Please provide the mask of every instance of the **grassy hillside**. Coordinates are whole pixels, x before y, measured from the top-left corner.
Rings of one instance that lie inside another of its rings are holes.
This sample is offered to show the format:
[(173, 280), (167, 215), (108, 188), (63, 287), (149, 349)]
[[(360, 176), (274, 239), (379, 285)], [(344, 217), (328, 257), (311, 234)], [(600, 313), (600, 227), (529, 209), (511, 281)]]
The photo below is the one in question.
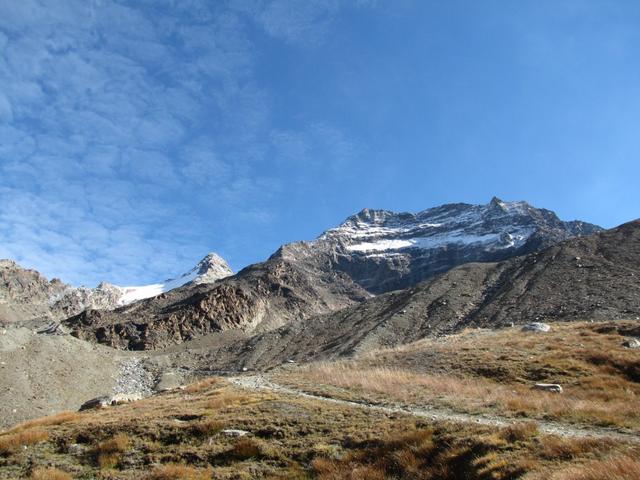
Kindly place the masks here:
[[(297, 390), (361, 402), (357, 404), (343, 404), (276, 390), (249, 390), (223, 378), (210, 378), (176, 391), (154, 396), (132, 404), (83, 413), (67, 412), (18, 425), (0, 434), (0, 478), (65, 479), (284, 479), (433, 479), (620, 480), (640, 479), (640, 415), (638, 411), (640, 351), (621, 347), (624, 340), (640, 331), (640, 321), (608, 323), (553, 324), (551, 333), (523, 333), (517, 328), (494, 331), (472, 329), (449, 337), (424, 340), (398, 348), (378, 351), (354, 360), (286, 367), (270, 374), (271, 380)], [(368, 408), (367, 403), (447, 408), (452, 411), (499, 416), (503, 426), (482, 426), (473, 421), (442, 421), (440, 416), (420, 416)], [(564, 387), (562, 394), (531, 391), (534, 382), (558, 382)], [(551, 436), (546, 427), (551, 419), (561, 426), (574, 425)], [(589, 438), (589, 432), (576, 434), (576, 424), (605, 436)], [(235, 436), (225, 430), (244, 430), (248, 435)]]
[[(640, 321), (609, 323), (556, 323), (548, 333), (524, 333), (518, 327), (500, 330), (484, 330), (470, 329), (458, 334), (438, 339), (427, 339), (396, 348), (372, 352), (356, 359), (338, 362), (315, 363), (281, 371), (273, 377), (280, 383), (312, 392), (344, 399), (383, 403), (400, 402), (413, 405), (437, 405), (464, 412), (496, 413), (516, 418), (546, 419), (580, 424), (607, 426), (640, 433), (640, 412), (637, 407), (640, 399), (640, 350), (624, 348), (622, 343), (631, 336), (640, 336)], [(558, 383), (565, 389), (562, 394), (534, 391), (530, 388), (536, 383)]]
[[(250, 392), (231, 385), (221, 379), (209, 379), (179, 392), (161, 395), (132, 404), (94, 412), (61, 414), (20, 425), (0, 435), (0, 478), (64, 479), (79, 478), (170, 480), (175, 479), (286, 479), (477, 479), (530, 479), (581, 480), (602, 478), (598, 472), (622, 472), (611, 479), (632, 479), (640, 473), (640, 447), (618, 441), (562, 438), (539, 434), (535, 423), (515, 423), (510, 427), (499, 429), (466, 424), (430, 422), (407, 415), (389, 414), (279, 394)], [(234, 437), (226, 435), (224, 429), (241, 429), (250, 432), (248, 436)]]

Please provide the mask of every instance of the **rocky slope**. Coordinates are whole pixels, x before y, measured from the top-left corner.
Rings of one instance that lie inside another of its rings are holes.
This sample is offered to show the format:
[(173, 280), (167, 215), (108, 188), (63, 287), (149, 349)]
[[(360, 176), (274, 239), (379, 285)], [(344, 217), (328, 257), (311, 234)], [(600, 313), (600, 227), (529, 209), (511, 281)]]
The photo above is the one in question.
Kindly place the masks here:
[(24, 269), (11, 260), (0, 260), (0, 325), (30, 318), (49, 318), (56, 315), (52, 310), (52, 299), (62, 295), (68, 286), (57, 279), (49, 281), (36, 271)]
[(23, 268), (11, 260), (0, 260), (0, 323), (27, 322), (33, 327), (52, 321), (58, 321), (76, 314), (86, 309), (110, 310), (144, 298), (152, 297), (187, 283), (191, 284), (212, 283), (233, 273), (225, 261), (213, 252), (204, 258), (190, 271), (174, 279), (151, 285), (128, 287), (122, 287), (104, 282), (94, 288), (74, 287), (64, 283), (58, 279), (48, 280), (37, 271)]
[(337, 228), (329, 230), (314, 241), (292, 243), (282, 247), (263, 263), (251, 266), (208, 289), (189, 288), (111, 312), (87, 311), (65, 322), (78, 337), (126, 349), (157, 349), (212, 333), (235, 329), (245, 332), (266, 331), (296, 320), (341, 309), (368, 298), (372, 294), (410, 285), (466, 262), (498, 260), (541, 249), (570, 237), (598, 231), (599, 227), (582, 222), (563, 222), (551, 211), (533, 208), (525, 202), (503, 202), (495, 198), (487, 205), (451, 204), (413, 214), (365, 210), (347, 220)]
[(96, 396), (114, 393), (124, 364), (129, 358), (128, 352), (116, 352), (103, 346), (90, 344), (66, 335), (39, 335), (26, 328), (11, 327), (0, 330), (0, 412), (0, 429), (4, 428), (21, 421), (58, 412), (62, 410), (75, 410), (85, 401)]
[(330, 269), (322, 270), (313, 263), (290, 262), (280, 256), (276, 256), (263, 263), (250, 266), (234, 276), (220, 281), (214, 285), (188, 285), (140, 302), (111, 311), (87, 310), (65, 321), (64, 325), (77, 337), (121, 349), (142, 350), (158, 349), (211, 333), (238, 330), (245, 332), (265, 331), (293, 321), (341, 309), (364, 300), (371, 296), (344, 274)]
[(228, 342), (212, 348), (202, 338), (186, 357), (183, 352), (192, 347), (187, 343), (175, 351), (176, 358), (183, 362), (195, 362), (198, 368), (215, 364), (219, 369), (256, 368), (269, 368), (283, 363), (290, 359), (301, 361), (351, 355), (377, 348), (403, 344), (428, 336), (446, 334), (468, 327), (507, 327), (533, 321), (640, 319), (640, 221), (634, 221), (608, 231), (566, 241), (539, 252), (497, 263), (472, 263), (458, 267), (409, 289), (383, 294), (358, 305), (336, 312), (292, 323), (275, 330), (256, 335), (243, 342)]

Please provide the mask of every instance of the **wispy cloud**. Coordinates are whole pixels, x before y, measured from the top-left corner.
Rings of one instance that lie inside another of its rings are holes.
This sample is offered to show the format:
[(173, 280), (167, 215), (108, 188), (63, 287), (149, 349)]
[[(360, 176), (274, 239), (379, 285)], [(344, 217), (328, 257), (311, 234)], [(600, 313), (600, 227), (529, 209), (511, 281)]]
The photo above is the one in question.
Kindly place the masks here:
[(0, 3), (0, 197), (0, 257), (9, 257), (73, 283), (95, 283), (101, 279), (123, 283), (149, 281), (184, 268), (227, 236), (230, 216), (267, 226), (277, 216), (269, 203), (283, 191), (282, 183), (265, 166), (265, 155), (279, 155), (285, 162), (309, 149), (323, 149), (338, 162), (347, 157), (350, 143), (330, 126), (303, 125), (300, 130), (281, 131), (272, 124), (272, 93), (262, 86), (255, 70), (259, 49), (249, 34), (256, 24), (272, 37), (300, 45), (321, 43), (341, 5), (338, 1), (263, 2), (151, 1), (135, 2), (70, 0), (63, 3), (41, 0)]

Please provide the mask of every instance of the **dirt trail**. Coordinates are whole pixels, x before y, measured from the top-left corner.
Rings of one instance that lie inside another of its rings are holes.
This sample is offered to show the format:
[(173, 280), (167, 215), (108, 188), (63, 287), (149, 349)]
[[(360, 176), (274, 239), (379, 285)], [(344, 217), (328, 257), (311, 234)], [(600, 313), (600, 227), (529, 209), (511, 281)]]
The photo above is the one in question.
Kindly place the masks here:
[[(311, 394), (274, 383), (265, 376), (261, 375), (252, 375), (227, 378), (231, 383), (243, 388), (253, 390), (267, 390), (285, 394), (328, 402), (387, 413), (401, 413), (430, 419), (436, 421), (449, 421), (501, 427), (509, 426), (522, 420), (496, 415), (473, 414), (460, 413), (450, 409), (435, 407), (420, 408), (407, 405), (401, 405), (387, 406), (343, 400), (324, 396)], [(605, 438), (636, 443), (640, 443), (640, 436), (634, 434), (621, 432), (612, 429), (601, 427), (581, 427), (545, 420), (536, 420), (539, 430), (543, 433), (565, 437), (589, 438)]]

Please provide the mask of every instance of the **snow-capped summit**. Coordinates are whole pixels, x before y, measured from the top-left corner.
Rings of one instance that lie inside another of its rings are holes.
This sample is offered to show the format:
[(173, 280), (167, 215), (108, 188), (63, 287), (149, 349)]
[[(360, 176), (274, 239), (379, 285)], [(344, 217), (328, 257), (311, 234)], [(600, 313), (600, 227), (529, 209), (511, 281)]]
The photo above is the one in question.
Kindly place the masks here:
[[(589, 234), (601, 230), (600, 227), (579, 221), (567, 222), (560, 220), (553, 211), (536, 208), (524, 201), (504, 201), (494, 196), (487, 205), (475, 205), (462, 203), (448, 204), (413, 213), (397, 213), (386, 210), (365, 209), (347, 219), (338, 227), (328, 230), (310, 244), (311, 250), (329, 252), (334, 267), (344, 271), (363, 287), (374, 293), (406, 287), (428, 277), (445, 271), (462, 263), (484, 261), (497, 261), (538, 250), (574, 236)], [(296, 251), (292, 244), (288, 252)]]
[(415, 214), (366, 209), (348, 219), (338, 227), (327, 231), (319, 238), (336, 241), (350, 251), (376, 255), (383, 251), (388, 254), (409, 249), (430, 249), (456, 245), (482, 245), (485, 250), (491, 251), (522, 246), (537, 232), (544, 228), (572, 233), (571, 226), (559, 220), (553, 212), (537, 209), (522, 201), (514, 202), (505, 202), (495, 197), (486, 205), (450, 204), (422, 211)]
[(212, 283), (222, 278), (232, 275), (233, 272), (225, 260), (217, 254), (213, 252), (211, 252), (200, 261), (187, 275), (195, 271), (196, 276), (192, 281), (197, 284), (204, 283)]
[(169, 279), (158, 283), (141, 286), (129, 286), (125, 287), (113, 286), (122, 292), (121, 296), (118, 301), (118, 306), (126, 305), (135, 301), (156, 296), (168, 291), (187, 284), (192, 284), (213, 283), (218, 280), (234, 274), (225, 260), (217, 254), (212, 252), (203, 258), (197, 265), (187, 272), (175, 278)]
[(0, 322), (31, 321), (36, 325), (69, 317), (87, 309), (111, 310), (139, 300), (156, 296), (187, 284), (213, 283), (234, 273), (223, 258), (214, 253), (210, 253), (188, 272), (177, 277), (149, 285), (123, 287), (102, 281), (96, 288), (74, 287), (56, 279), (48, 280), (36, 271), (23, 268), (12, 260), (0, 259)]

